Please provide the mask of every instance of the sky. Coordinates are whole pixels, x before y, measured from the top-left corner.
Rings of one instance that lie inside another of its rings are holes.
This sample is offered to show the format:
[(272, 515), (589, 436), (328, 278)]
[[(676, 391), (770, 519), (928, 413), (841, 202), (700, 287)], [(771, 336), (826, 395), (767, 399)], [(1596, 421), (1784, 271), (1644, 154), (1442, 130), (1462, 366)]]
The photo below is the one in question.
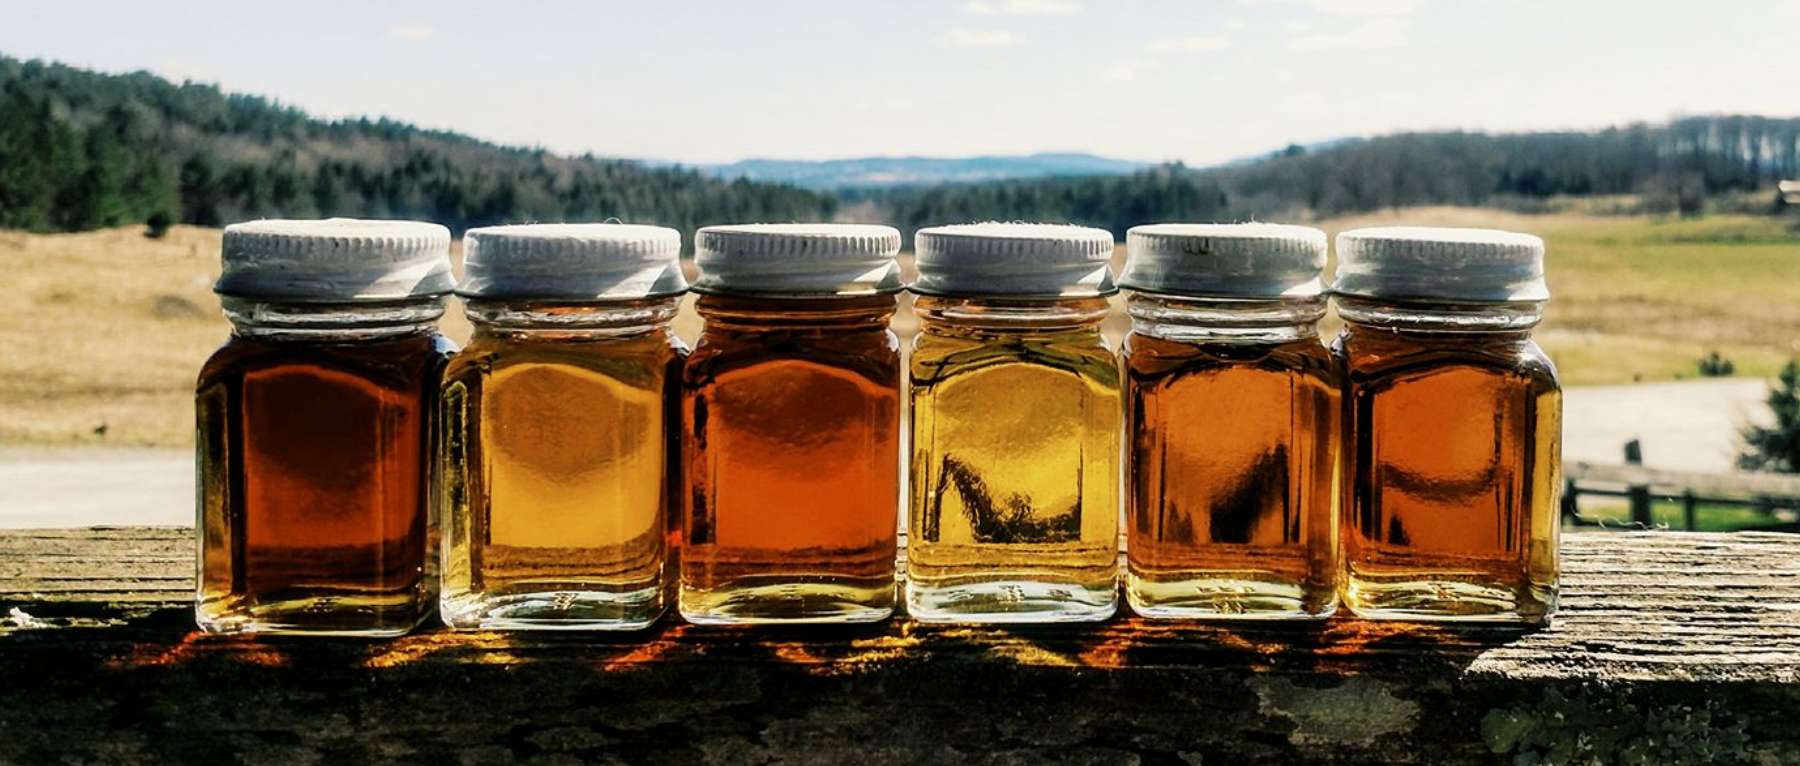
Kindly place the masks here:
[(1217, 0), (1210, 2), (1011, 0), (648, 2), (434, 2), (175, 3), (0, 0), (0, 53), (111, 71), (146, 70), (267, 96), (324, 117), (383, 116), (499, 142), (570, 152), (707, 164), (749, 158), (821, 159), (876, 155), (952, 156), (1067, 151), (1204, 165), (1261, 154), (1289, 144), (1408, 130), (1463, 129), (1506, 131), (1589, 128), (1708, 112), (1800, 116), (1799, 0)]

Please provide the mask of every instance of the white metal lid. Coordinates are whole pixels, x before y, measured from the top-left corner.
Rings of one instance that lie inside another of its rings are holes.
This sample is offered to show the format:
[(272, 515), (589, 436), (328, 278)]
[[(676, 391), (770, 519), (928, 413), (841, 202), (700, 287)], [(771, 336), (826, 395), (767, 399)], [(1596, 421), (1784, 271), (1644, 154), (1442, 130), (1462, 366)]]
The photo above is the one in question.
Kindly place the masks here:
[(720, 225), (703, 227), (695, 235), (696, 265), (700, 274), (692, 287), (696, 292), (801, 297), (857, 296), (894, 292), (903, 288), (896, 256), (902, 243), (899, 231), (889, 225), (793, 223)]
[(1323, 294), (1321, 275), (1326, 262), (1327, 242), (1325, 232), (1309, 227), (1263, 223), (1230, 224), (1157, 224), (1132, 227), (1127, 233), (1127, 259), (1118, 283), (1129, 289), (1176, 295), (1257, 299), (1305, 298)]
[(1338, 266), (1332, 292), (1343, 295), (1383, 299), (1413, 299), (1482, 302), (1528, 302), (1548, 300), (1543, 264), (1545, 249), (1543, 241), (1534, 235), (1487, 229), (1410, 227), (1387, 227), (1350, 230), (1337, 235)]
[(573, 300), (623, 300), (678, 295), (688, 288), (679, 263), (681, 240), (678, 230), (648, 225), (590, 224), (534, 224), (485, 227), (468, 230), (464, 236), (464, 277), (456, 293), (469, 298)]
[(1105, 296), (1116, 292), (1109, 266), (1114, 246), (1113, 234), (1103, 229), (1061, 224), (987, 222), (934, 227), (918, 230), (914, 240), (919, 277), (911, 289), (920, 294), (954, 296), (1080, 297)]
[(220, 295), (283, 302), (371, 302), (444, 295), (455, 285), (448, 255), (450, 232), (443, 226), (424, 222), (344, 219), (304, 220), (269, 219), (235, 224), (225, 228), (222, 250), (223, 271), (214, 288)]

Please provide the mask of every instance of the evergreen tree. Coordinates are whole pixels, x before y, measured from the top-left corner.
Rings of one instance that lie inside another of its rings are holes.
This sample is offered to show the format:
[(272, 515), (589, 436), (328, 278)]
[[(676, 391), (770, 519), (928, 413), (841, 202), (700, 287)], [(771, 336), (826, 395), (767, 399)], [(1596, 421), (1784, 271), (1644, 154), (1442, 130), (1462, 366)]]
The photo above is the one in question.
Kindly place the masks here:
[(65, 126), (52, 119), (47, 101), (31, 99), (6, 90), (0, 92), (0, 227), (38, 231), (51, 230), (57, 183), (53, 175), (54, 154), (59, 147), (68, 143)]
[(1800, 473), (1800, 358), (1787, 363), (1779, 374), (1777, 383), (1771, 389), (1767, 399), (1774, 421), (1772, 427), (1752, 426), (1745, 428), (1742, 434), (1745, 445), (1737, 459), (1737, 466), (1743, 470)]
[(58, 200), (59, 212), (62, 216), (62, 229), (79, 231), (120, 225), (129, 219), (127, 203), (124, 195), (125, 173), (129, 159), (114, 132), (98, 127), (86, 132), (81, 171), (73, 184), (65, 186)]
[(181, 205), (181, 220), (201, 226), (216, 227), (223, 225), (224, 221), (220, 208), (220, 193), (216, 171), (210, 158), (204, 154), (194, 154), (183, 163), (179, 173), (178, 185)]

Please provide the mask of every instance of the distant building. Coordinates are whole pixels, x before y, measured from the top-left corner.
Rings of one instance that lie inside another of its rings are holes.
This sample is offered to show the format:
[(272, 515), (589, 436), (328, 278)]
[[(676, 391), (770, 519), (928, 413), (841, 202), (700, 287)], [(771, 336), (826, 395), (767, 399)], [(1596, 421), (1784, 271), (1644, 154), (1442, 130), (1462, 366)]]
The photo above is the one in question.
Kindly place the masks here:
[(1800, 210), (1800, 180), (1778, 182), (1775, 205), (1778, 210), (1789, 211)]

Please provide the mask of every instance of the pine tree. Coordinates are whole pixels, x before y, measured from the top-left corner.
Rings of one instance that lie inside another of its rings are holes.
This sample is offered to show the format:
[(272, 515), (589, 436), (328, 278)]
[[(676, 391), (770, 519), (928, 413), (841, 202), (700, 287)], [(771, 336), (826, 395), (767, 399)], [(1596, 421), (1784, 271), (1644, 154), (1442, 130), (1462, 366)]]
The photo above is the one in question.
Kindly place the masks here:
[(61, 123), (53, 119), (47, 102), (0, 91), (0, 227), (44, 232), (53, 228), (52, 214), (57, 187), (52, 171), (53, 154), (64, 141), (59, 139), (57, 132), (68, 130)]
[(1744, 470), (1800, 473), (1800, 358), (1789, 362), (1780, 372), (1777, 383), (1771, 389), (1767, 401), (1774, 417), (1774, 424), (1768, 427), (1752, 426), (1745, 428), (1742, 434), (1745, 446), (1737, 458), (1737, 465)]
[(197, 154), (188, 158), (180, 168), (178, 183), (181, 204), (181, 220), (195, 225), (214, 227), (222, 225), (222, 215), (219, 208), (220, 198), (217, 174), (213, 164), (206, 154)]

